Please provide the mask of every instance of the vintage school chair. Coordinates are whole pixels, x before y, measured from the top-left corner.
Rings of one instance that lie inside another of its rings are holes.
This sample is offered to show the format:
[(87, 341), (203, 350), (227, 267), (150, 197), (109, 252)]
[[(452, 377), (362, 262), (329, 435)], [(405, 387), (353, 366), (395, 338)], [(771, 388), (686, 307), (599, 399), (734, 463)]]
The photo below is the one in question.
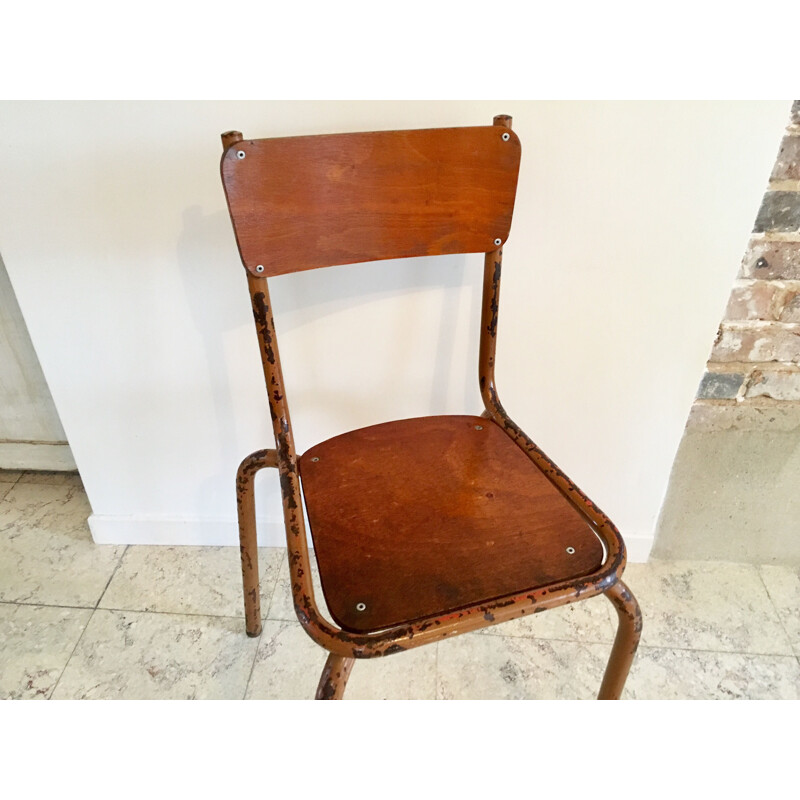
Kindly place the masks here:
[[(236, 131), (223, 134), (222, 179), (239, 250), (247, 275), (277, 446), (245, 457), (236, 475), (247, 634), (258, 637), (261, 627), (253, 482), (261, 468), (276, 467), (280, 476), (294, 607), (308, 635), (329, 653), (317, 690), (317, 699), (341, 699), (354, 659), (387, 655), (604, 593), (618, 611), (619, 626), (599, 693), (601, 699), (619, 698), (639, 641), (642, 619), (636, 600), (620, 578), (626, 562), (625, 547), (617, 528), (507, 415), (496, 393), (494, 371), (502, 250), (511, 226), (521, 150), (509, 116), (496, 116), (492, 126), (359, 133), (248, 140)], [(376, 260), (475, 252), (485, 253), (479, 358), (479, 386), (484, 408), (482, 416), (438, 416), (389, 422), (337, 436), (296, 455), (267, 278), (296, 271)], [(324, 595), (334, 625), (320, 615), (312, 584), (302, 504), (307, 510)]]

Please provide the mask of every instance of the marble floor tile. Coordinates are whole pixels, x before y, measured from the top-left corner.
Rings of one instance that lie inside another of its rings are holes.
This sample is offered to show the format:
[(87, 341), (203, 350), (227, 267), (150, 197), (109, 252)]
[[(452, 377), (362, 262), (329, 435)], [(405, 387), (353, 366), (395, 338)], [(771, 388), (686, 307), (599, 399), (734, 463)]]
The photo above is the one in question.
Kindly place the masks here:
[[(101, 608), (237, 617), (244, 617), (240, 553), (238, 547), (149, 546), (131, 545), (126, 551), (100, 602)], [(285, 557), (285, 548), (259, 548), (259, 570), (261, 581), (261, 612), (268, 610), (278, 576), (280, 563)]]
[[(292, 598), (288, 559), (284, 556), (281, 563), (275, 588), (270, 606), (265, 614), (265, 606), (262, 606), (262, 614), (265, 618), (277, 620), (297, 621)], [(332, 620), (323, 595), (317, 562), (311, 550), (311, 562), (312, 584), (316, 600), (321, 613), (330, 621)]]
[(87, 523), (91, 510), (85, 494), (82, 490), (70, 485), (59, 486), (27, 483), (17, 483), (0, 504), (0, 601), (25, 602), (35, 604), (94, 607), (101, 596), (124, 550), (124, 546), (97, 545), (92, 540)]
[(83, 484), (79, 474), (75, 472), (49, 471), (27, 471), (22, 473), (19, 482), (24, 483), (65, 486), (65, 485), (83, 488)]
[(778, 613), (780, 619), (790, 639), (796, 655), (800, 657), (800, 569), (792, 567), (765, 565), (758, 568), (769, 595)]
[(551, 699), (590, 699), (596, 697), (610, 652), (610, 645), (514, 637), (488, 636), (468, 634), (438, 642), (437, 699)]
[[(285, 549), (261, 548), (263, 634), (256, 640), (244, 636), (238, 549), (234, 548), (103, 546), (93, 544), (86, 521), (91, 511), (77, 475), (7, 472), (0, 472), (0, 698), (232, 698), (313, 698), (327, 654), (299, 626), (293, 608)], [(644, 610), (643, 639), (623, 696), (630, 699), (800, 699), (800, 569), (777, 566), (655, 561), (629, 565), (624, 576)], [(616, 615), (610, 603), (601, 596), (381, 659), (357, 660), (345, 694), (346, 699), (413, 698), (594, 698), (599, 688), (616, 626)], [(316, 562), (312, 560), (312, 581), (326, 616)]]
[(259, 642), (244, 635), (240, 620), (232, 618), (189, 616), (98, 609), (94, 613), (53, 694), (54, 699), (242, 699)]
[(800, 699), (800, 664), (794, 656), (769, 656), (718, 652), (640, 647), (627, 682), (624, 697), (631, 699), (660, 700), (777, 699), (785, 700)]
[[(327, 656), (326, 650), (315, 644), (296, 621), (266, 620), (264, 626), (247, 694), (247, 699), (302, 699), (313, 700)], [(406, 699), (434, 699), (436, 683), (436, 645), (429, 645), (382, 658), (356, 660), (343, 697), (348, 700)]]
[(479, 633), (483, 635), (516, 636), (532, 637), (544, 639), (572, 640), (591, 643), (612, 643), (616, 632), (617, 616), (610, 602), (604, 596), (599, 596), (482, 629)]
[(405, 652), (379, 658), (357, 660), (349, 679), (344, 699), (357, 700), (376, 700), (380, 699), (399, 700), (436, 700), (438, 643), (424, 645)]
[(0, 603), (0, 699), (45, 699), (50, 696), (92, 614), (93, 610), (22, 605)]
[(327, 656), (326, 652), (311, 640), (296, 620), (264, 620), (252, 673), (247, 689), (246, 699), (269, 699), (312, 700)]
[(643, 614), (642, 645), (659, 647), (776, 655), (790, 655), (794, 651), (759, 576), (758, 569), (753, 565), (718, 562), (692, 562), (652, 560), (645, 564), (628, 564), (624, 579), (638, 600)]

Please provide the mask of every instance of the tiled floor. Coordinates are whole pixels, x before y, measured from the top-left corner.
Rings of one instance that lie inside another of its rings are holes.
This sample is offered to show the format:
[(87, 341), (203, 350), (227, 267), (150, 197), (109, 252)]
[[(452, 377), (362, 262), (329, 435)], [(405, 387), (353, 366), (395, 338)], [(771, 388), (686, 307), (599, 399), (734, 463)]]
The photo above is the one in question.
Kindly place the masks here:
[[(0, 698), (225, 698), (229, 699), (312, 698), (326, 656), (300, 628), (292, 609), (284, 550), (261, 549), (263, 632), (257, 640), (244, 635), (237, 548), (185, 548), (93, 545), (86, 522), (90, 509), (77, 475), (0, 472)], [(800, 687), (800, 569), (710, 562), (655, 562), (629, 565), (625, 576), (643, 608), (645, 632), (623, 697), (636, 699), (727, 698), (798, 699)], [(356, 662), (345, 696), (349, 699), (592, 698), (599, 686), (616, 625), (611, 604), (601, 597), (382, 659)]]

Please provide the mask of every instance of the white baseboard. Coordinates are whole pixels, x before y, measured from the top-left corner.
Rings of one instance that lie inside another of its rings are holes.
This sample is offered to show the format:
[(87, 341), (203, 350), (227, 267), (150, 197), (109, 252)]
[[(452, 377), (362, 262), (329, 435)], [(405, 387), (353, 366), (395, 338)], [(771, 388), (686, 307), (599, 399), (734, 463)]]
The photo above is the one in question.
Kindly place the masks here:
[[(206, 546), (238, 546), (240, 540), (237, 521), (204, 518), (192, 519), (157, 516), (153, 515), (115, 516), (93, 514), (87, 519), (93, 540), (98, 544), (172, 545), (179, 546), (193, 545)], [(283, 521), (257, 520), (258, 546), (283, 547), (287, 544)]]
[(64, 443), (5, 442), (4, 442), (0, 442), (0, 469), (11, 470), (71, 471), (76, 470), (76, 464), (68, 444)]
[(628, 534), (623, 536), (624, 541), (627, 549), (627, 559), (629, 563), (646, 563), (648, 559), (654, 543), (654, 535), (634, 535)]

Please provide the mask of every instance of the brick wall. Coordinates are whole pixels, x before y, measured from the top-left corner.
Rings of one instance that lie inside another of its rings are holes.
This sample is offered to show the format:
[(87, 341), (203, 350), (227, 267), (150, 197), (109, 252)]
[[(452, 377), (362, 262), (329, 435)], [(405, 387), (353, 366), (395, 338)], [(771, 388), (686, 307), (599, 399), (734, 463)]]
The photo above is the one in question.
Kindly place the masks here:
[(735, 409), (788, 410), (788, 404), (800, 404), (800, 100), (792, 104), (791, 117), (757, 219), (710, 356), (689, 421), (690, 428), (694, 423), (705, 427), (714, 416), (727, 417)]
[(675, 460), (657, 527), (652, 555), (657, 558), (715, 560), (800, 566), (800, 494), (797, 490), (797, 477), (800, 473), (800, 100), (792, 104), (790, 121), (707, 364)]

